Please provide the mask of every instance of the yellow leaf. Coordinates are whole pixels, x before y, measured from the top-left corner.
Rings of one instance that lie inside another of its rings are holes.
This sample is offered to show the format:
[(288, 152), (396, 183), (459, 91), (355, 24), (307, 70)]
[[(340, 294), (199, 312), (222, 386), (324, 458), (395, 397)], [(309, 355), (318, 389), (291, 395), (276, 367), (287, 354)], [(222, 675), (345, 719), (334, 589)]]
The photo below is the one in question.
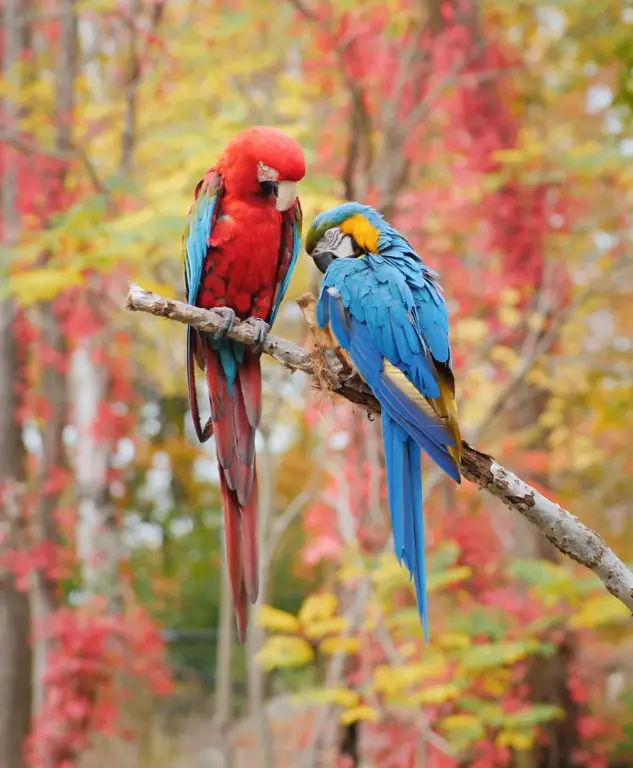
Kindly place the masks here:
[(522, 313), (517, 309), (513, 307), (501, 307), (499, 310), (499, 319), (504, 326), (508, 328), (514, 328), (518, 326), (522, 318)]
[(347, 725), (357, 721), (365, 721), (376, 722), (379, 718), (379, 714), (376, 709), (368, 705), (362, 705), (348, 709), (342, 713), (340, 719), (341, 723)]
[(474, 715), (464, 713), (449, 716), (441, 721), (441, 729), (444, 731), (475, 730), (483, 734), (484, 728), (479, 718)]
[(333, 617), (328, 619), (323, 620), (304, 625), (304, 629), (305, 635), (311, 639), (317, 639), (329, 634), (340, 634), (346, 631), (349, 625), (349, 619), (345, 617)]
[(538, 312), (532, 312), (527, 315), (527, 323), (529, 330), (535, 333), (541, 330), (544, 324), (545, 320), (545, 314)]
[(472, 568), (468, 566), (460, 566), (452, 568), (436, 573), (429, 574), (427, 585), (427, 591), (431, 593), (444, 588), (461, 582), (469, 578), (472, 573)]
[(526, 159), (526, 153), (519, 149), (510, 149), (506, 150), (498, 150), (493, 155), (493, 159), (504, 164), (518, 164), (522, 162)]
[(358, 694), (353, 690), (342, 688), (316, 688), (312, 689), (304, 690), (293, 697), (297, 702), (308, 702), (322, 704), (328, 704), (350, 708), (355, 706), (359, 700)]
[(389, 628), (409, 629), (413, 628), (417, 630), (420, 626), (420, 619), (418, 611), (416, 608), (403, 608), (405, 609), (400, 609), (392, 616), (387, 619), (386, 623)]
[(550, 385), (551, 379), (545, 371), (542, 368), (534, 367), (528, 372), (526, 379), (528, 382), (541, 387), (546, 388)]
[(302, 624), (328, 619), (334, 615), (338, 604), (337, 598), (334, 594), (327, 592), (309, 596), (303, 603), (299, 612), (299, 619)]
[(504, 730), (500, 732), (495, 741), (496, 746), (507, 747), (520, 751), (526, 751), (532, 748), (534, 741), (534, 734), (518, 731)]
[(266, 639), (262, 648), (257, 655), (257, 660), (265, 669), (270, 670), (277, 668), (302, 666), (311, 662), (315, 656), (311, 647), (304, 639), (297, 637), (273, 636)]
[(184, 300), (184, 291), (181, 293), (177, 290), (173, 284), (166, 283), (157, 281), (150, 278), (143, 277), (143, 289), (156, 293), (166, 298), (180, 300)]
[(444, 685), (429, 686), (413, 695), (412, 698), (416, 703), (429, 705), (442, 703), (456, 699), (460, 695), (461, 689), (457, 686), (453, 684), (442, 684)]
[(442, 648), (455, 649), (468, 648), (471, 644), (471, 640), (468, 634), (456, 632), (445, 632), (438, 636), (434, 642), (434, 644), (439, 646)]
[(489, 332), (488, 324), (485, 321), (474, 318), (459, 320), (455, 327), (455, 334), (461, 343), (469, 343), (476, 344), (481, 342), (485, 339)]
[(473, 647), (465, 654), (462, 660), (462, 670), (479, 670), (513, 664), (522, 659), (537, 649), (538, 643), (532, 641), (527, 643), (511, 642), (487, 643)]
[(548, 435), (548, 443), (550, 447), (555, 448), (559, 447), (568, 442), (570, 438), (570, 430), (568, 426), (564, 425), (560, 425), (551, 431)]
[(508, 690), (512, 681), (512, 674), (510, 670), (499, 668), (491, 671), (483, 677), (481, 684), (486, 693), (496, 698), (501, 698)]
[(361, 647), (360, 639), (351, 637), (343, 638), (330, 637), (325, 639), (319, 646), (319, 652), (325, 655), (332, 655), (336, 653), (346, 653), (350, 654), (359, 652)]
[(337, 571), (336, 576), (337, 580), (343, 583), (356, 581), (364, 576), (366, 572), (366, 570), (362, 562), (355, 557), (353, 561), (340, 567)]
[(508, 306), (512, 306), (517, 305), (521, 297), (519, 290), (509, 287), (501, 290), (499, 296), (499, 300), (502, 305)]
[(303, 99), (291, 97), (283, 97), (276, 100), (275, 105), (277, 111), (291, 117), (297, 117), (305, 113), (305, 102)]
[(631, 615), (630, 610), (617, 599), (609, 595), (605, 595), (587, 599), (584, 603), (580, 611), (571, 618), (570, 622), (571, 628), (593, 628), (629, 620)]
[(401, 645), (399, 649), (400, 655), (403, 660), (407, 660), (416, 657), (419, 653), (419, 645), (413, 642), (408, 642)]
[(10, 279), (10, 289), (15, 295), (21, 305), (27, 306), (37, 302), (50, 300), (67, 288), (80, 285), (83, 281), (81, 270), (71, 269), (61, 269), (47, 268), (45, 269), (31, 269), (27, 271), (14, 274)]
[(575, 144), (567, 151), (567, 156), (578, 158), (591, 156), (601, 152), (602, 147), (597, 141), (588, 141)]
[(515, 350), (509, 347), (501, 345), (495, 345), (490, 352), (490, 357), (493, 362), (497, 362), (505, 366), (509, 372), (513, 372), (517, 370), (521, 364), (521, 358)]
[(110, 223), (109, 228), (110, 232), (114, 234), (118, 234), (130, 232), (140, 233), (145, 226), (151, 223), (154, 216), (153, 210), (149, 208), (145, 208), (119, 217), (115, 219)]
[(374, 690), (388, 693), (394, 693), (418, 684), (426, 680), (439, 677), (446, 672), (447, 664), (443, 656), (438, 654), (421, 664), (415, 665), (404, 665), (395, 667), (387, 665), (378, 666), (374, 672)]
[(371, 579), (376, 585), (395, 587), (402, 586), (406, 586), (410, 584), (410, 578), (408, 574), (395, 557), (391, 553), (381, 558), (381, 564), (371, 572)]
[(565, 418), (562, 412), (548, 410), (541, 414), (538, 420), (540, 426), (544, 428), (551, 428), (556, 427), (562, 424)]
[(258, 625), (275, 632), (297, 633), (300, 629), (300, 623), (296, 617), (288, 613), (266, 605), (262, 605), (258, 613), (257, 620)]

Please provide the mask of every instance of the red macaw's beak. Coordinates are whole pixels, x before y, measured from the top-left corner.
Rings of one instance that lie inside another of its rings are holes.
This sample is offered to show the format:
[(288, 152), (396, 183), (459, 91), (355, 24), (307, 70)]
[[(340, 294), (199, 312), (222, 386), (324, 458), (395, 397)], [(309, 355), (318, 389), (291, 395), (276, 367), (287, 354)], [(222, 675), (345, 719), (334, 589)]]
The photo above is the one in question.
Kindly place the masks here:
[(297, 197), (297, 183), (289, 181), (280, 181), (278, 183), (276, 207), (277, 210), (282, 212), (288, 210), (294, 203)]

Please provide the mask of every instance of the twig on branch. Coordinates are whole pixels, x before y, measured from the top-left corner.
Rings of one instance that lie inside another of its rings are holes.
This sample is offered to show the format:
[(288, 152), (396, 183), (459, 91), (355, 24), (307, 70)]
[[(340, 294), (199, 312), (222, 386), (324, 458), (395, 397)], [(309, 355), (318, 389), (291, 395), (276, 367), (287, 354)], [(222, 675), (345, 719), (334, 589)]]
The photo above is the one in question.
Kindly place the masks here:
[[(551, 543), (564, 554), (593, 571), (601, 580), (609, 591), (633, 612), (633, 574), (606, 544), (602, 537), (558, 504), (554, 503), (487, 454), (480, 452), (464, 441), (463, 447), (462, 472), (464, 477), (498, 498), (511, 509), (516, 510), (542, 531)], [(314, 376), (315, 381), (319, 387), (329, 389), (374, 414), (380, 413), (380, 406), (367, 387), (334, 349), (327, 349), (319, 341), (312, 352), (270, 334), (264, 343), (264, 351), (290, 370), (299, 370)], [(126, 309), (157, 315), (191, 325), (201, 331), (212, 331), (221, 328), (222, 318), (212, 310), (205, 310), (146, 291), (137, 285), (131, 285), (126, 302)], [(237, 323), (228, 338), (250, 345), (254, 342), (254, 329), (243, 323)], [(315, 329), (314, 313), (315, 299), (310, 293), (297, 299), (310, 328)]]

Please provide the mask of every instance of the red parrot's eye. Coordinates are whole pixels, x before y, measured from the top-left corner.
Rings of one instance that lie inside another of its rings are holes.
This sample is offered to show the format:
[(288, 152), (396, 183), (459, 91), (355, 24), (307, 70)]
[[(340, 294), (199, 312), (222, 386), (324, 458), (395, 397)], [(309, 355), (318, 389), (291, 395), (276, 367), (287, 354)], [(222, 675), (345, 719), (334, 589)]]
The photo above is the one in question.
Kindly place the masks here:
[(276, 199), (278, 195), (278, 186), (277, 182), (269, 181), (261, 181), (259, 183), (260, 189), (265, 196), (274, 196)]

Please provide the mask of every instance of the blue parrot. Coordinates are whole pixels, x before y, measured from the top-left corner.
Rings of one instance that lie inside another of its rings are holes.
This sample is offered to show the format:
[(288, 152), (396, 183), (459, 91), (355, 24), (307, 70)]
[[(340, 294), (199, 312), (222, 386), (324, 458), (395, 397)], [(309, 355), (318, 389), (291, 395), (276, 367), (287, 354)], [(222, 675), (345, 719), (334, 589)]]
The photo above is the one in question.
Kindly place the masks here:
[(322, 328), (329, 327), (381, 405), (383, 442), (385, 451), (389, 502), (396, 555), (400, 563), (404, 562), (414, 581), (420, 618), (428, 641), (428, 622), (421, 467), (421, 448), (447, 474), (459, 484), (462, 444), (457, 418), (447, 309), (437, 274), (425, 265), (409, 242), (371, 207), (351, 202), (322, 213), (316, 217), (306, 237), (306, 250), (324, 276), (317, 306), (317, 323)]

